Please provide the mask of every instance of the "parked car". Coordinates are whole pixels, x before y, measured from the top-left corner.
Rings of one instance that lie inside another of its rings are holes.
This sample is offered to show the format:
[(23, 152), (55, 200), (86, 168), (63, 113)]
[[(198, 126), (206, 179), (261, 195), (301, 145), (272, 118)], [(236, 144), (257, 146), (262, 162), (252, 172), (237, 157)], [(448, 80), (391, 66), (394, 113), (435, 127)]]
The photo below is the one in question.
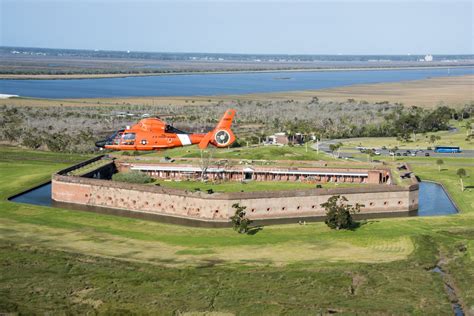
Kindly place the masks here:
[(427, 151), (425, 154), (425, 157), (429, 157), (430, 155), (429, 151), (428, 153)]
[(405, 152), (401, 155), (405, 156), (408, 156), (408, 152)]
[(401, 153), (397, 152), (396, 155), (397, 156), (401, 156)]

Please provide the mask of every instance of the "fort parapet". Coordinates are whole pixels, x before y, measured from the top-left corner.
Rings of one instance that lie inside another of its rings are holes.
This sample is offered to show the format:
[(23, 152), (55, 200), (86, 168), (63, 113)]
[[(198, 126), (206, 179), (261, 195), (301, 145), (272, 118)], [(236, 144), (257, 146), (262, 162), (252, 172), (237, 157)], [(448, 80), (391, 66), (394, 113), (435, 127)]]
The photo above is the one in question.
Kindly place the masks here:
[[(216, 181), (270, 181), (274, 182), (299, 181), (314, 183), (325, 183), (329, 182), (342, 183), (377, 184), (391, 184), (390, 169), (384, 169), (330, 168), (286, 167), (236, 166), (225, 167), (214, 165), (206, 166), (205, 175), (208, 180)], [(133, 170), (147, 173), (150, 177), (158, 179), (181, 180), (196, 180), (201, 178), (202, 174), (202, 168), (195, 165), (154, 163), (156, 164), (128, 163), (117, 162), (117, 166), (120, 171), (128, 171)]]
[[(418, 183), (413, 176), (409, 185), (378, 184), (366, 184), (354, 187), (329, 188), (256, 192), (209, 193), (167, 188), (162, 186), (158, 186), (127, 183), (97, 179), (93, 176), (103, 170), (112, 170), (111, 164), (115, 164), (112, 160), (109, 164), (103, 165), (93, 172), (89, 172), (87, 177), (71, 176), (66, 174), (75, 168), (68, 168), (52, 176), (52, 199), (57, 202), (77, 204), (87, 206), (174, 217), (184, 218), (197, 221), (218, 222), (227, 223), (234, 212), (232, 205), (238, 203), (246, 207), (248, 217), (254, 220), (295, 220), (322, 219), (326, 213), (320, 205), (328, 200), (332, 195), (344, 195), (350, 204), (360, 203), (365, 205), (361, 210), (360, 216), (367, 217), (381, 217), (410, 215), (418, 209)], [(338, 170), (328, 170), (334, 173)]]

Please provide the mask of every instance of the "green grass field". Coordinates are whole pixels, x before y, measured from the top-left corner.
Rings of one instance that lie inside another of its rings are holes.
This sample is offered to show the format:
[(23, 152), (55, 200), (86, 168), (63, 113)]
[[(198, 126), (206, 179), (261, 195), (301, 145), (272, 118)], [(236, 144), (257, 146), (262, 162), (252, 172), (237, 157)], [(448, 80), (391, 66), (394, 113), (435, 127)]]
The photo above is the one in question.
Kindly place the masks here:
[[(330, 168), (334, 167), (347, 168), (372, 168), (373, 164), (369, 163), (349, 161), (338, 159), (321, 151), (319, 153), (312, 148), (312, 144), (308, 142), (308, 147), (304, 146), (264, 146), (262, 145), (249, 147), (229, 148), (218, 149), (212, 148), (203, 152), (203, 156), (204, 160), (218, 161), (222, 162), (227, 160), (228, 165), (243, 165), (250, 164), (258, 166), (302, 167), (326, 167)], [(163, 158), (167, 157), (175, 159), (175, 163), (192, 164), (199, 164), (201, 157), (201, 150), (195, 145), (191, 146), (176, 148), (154, 152), (138, 152), (139, 154), (135, 155), (131, 152), (111, 152), (109, 154), (122, 160), (138, 161), (143, 163), (152, 162), (162, 162)]]
[[(215, 192), (242, 192), (265, 191), (285, 190), (308, 189), (315, 188), (316, 184), (301, 182), (257, 182), (253, 181), (247, 182), (227, 182), (217, 183), (194, 181), (172, 181), (158, 180), (149, 185), (159, 185), (165, 187), (174, 188), (192, 191), (197, 191), (195, 190), (204, 191), (212, 190)], [(333, 188), (342, 187), (359, 186), (362, 184), (342, 183), (326, 183), (321, 184), (322, 188)]]
[(197, 191), (195, 190), (204, 191), (212, 190), (215, 192), (238, 192), (261, 191), (287, 190), (315, 188), (314, 184), (295, 182), (246, 182), (248, 183), (235, 182), (209, 183), (197, 181), (168, 181), (160, 180), (154, 182), (153, 185), (159, 185), (165, 187), (181, 189), (192, 191)]
[[(211, 147), (205, 151), (205, 157), (210, 157), (214, 159), (231, 159), (254, 160), (313, 160), (331, 160), (333, 159), (322, 153), (318, 153), (311, 148), (311, 144), (308, 144), (308, 147), (304, 146), (296, 146), (292, 147), (286, 146), (264, 146), (248, 147), (228, 148), (218, 149)], [(188, 146), (186, 147), (180, 147), (146, 154), (141, 157), (146, 158), (161, 157), (182, 158), (201, 158), (201, 150), (196, 146)]]
[[(52, 172), (88, 157), (63, 154), (45, 153), (0, 147), (0, 313), (10, 312), (23, 314), (94, 313), (110, 313), (216, 315), (225, 314), (256, 315), (295, 314), (300, 315), (338, 313), (345, 314), (446, 315), (451, 313), (451, 306), (440, 275), (429, 271), (440, 259), (464, 304), (465, 311), (474, 312), (474, 196), (472, 192), (474, 168), (471, 161), (445, 160), (444, 170), (439, 173), (435, 163), (413, 160), (412, 167), (421, 178), (436, 180), (443, 183), (461, 210), (461, 214), (443, 217), (417, 217), (370, 220), (354, 231), (332, 231), (322, 223), (268, 226), (254, 235), (240, 235), (229, 229), (191, 228), (129, 218), (7, 202), (6, 197), (49, 179)], [(467, 190), (461, 193), (455, 170), (461, 163), (471, 176), (465, 179)]]
[[(465, 126), (465, 122), (451, 121), (452, 126), (458, 129), (457, 131), (444, 131), (422, 134), (416, 134), (416, 140), (412, 140), (408, 142), (400, 142), (394, 137), (361, 138), (353, 138), (343, 142), (345, 148), (353, 149), (358, 146), (362, 146), (370, 148), (380, 148), (385, 145), (388, 148), (392, 148), (396, 146), (401, 149), (407, 149), (416, 148), (425, 150), (428, 146), (433, 148), (437, 145), (454, 146), (459, 146), (463, 149), (474, 149), (474, 138), (466, 141), (467, 132)], [(430, 143), (429, 139), (431, 135), (436, 135), (442, 138), (434, 143)]]

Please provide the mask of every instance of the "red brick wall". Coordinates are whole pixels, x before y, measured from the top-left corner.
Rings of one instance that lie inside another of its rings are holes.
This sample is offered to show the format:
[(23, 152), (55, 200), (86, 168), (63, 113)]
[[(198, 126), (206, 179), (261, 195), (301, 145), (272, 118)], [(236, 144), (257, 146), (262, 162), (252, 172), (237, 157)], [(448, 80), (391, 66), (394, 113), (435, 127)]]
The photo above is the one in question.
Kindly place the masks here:
[(52, 197), (56, 201), (152, 213), (174, 216), (218, 221), (226, 221), (233, 213), (232, 204), (237, 203), (246, 206), (249, 217), (255, 219), (300, 217), (309, 216), (321, 216), (325, 214), (320, 204), (326, 202), (329, 197), (336, 194), (340, 194), (346, 196), (351, 204), (359, 203), (365, 205), (361, 213), (405, 212), (417, 209), (418, 205), (418, 185), (407, 187), (381, 185), (359, 188), (315, 189), (287, 191), (231, 193), (220, 193), (208, 194), (204, 192), (194, 192), (143, 185), (120, 183), (111, 181), (62, 176), (55, 175), (52, 182)]

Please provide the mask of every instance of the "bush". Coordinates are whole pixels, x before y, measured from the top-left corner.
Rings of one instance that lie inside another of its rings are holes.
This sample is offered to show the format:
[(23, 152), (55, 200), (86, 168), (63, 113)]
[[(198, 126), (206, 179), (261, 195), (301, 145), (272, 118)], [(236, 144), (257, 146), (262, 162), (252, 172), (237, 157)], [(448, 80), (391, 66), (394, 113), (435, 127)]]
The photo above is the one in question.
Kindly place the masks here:
[(36, 149), (40, 148), (43, 143), (43, 138), (37, 133), (32, 132), (28, 131), (28, 133), (27, 131), (23, 137), (22, 142), (23, 147), (24, 146), (32, 149)]
[(55, 133), (46, 135), (44, 139), (45, 142), (49, 150), (55, 152), (62, 152), (67, 151), (69, 147), (72, 142), (72, 140), (71, 136), (70, 136), (64, 132), (57, 132)]
[(131, 171), (129, 172), (121, 173), (117, 173), (112, 176), (112, 180), (115, 181), (125, 182), (130, 183), (139, 183), (141, 184), (150, 183), (154, 180), (146, 174), (142, 172), (136, 171)]

